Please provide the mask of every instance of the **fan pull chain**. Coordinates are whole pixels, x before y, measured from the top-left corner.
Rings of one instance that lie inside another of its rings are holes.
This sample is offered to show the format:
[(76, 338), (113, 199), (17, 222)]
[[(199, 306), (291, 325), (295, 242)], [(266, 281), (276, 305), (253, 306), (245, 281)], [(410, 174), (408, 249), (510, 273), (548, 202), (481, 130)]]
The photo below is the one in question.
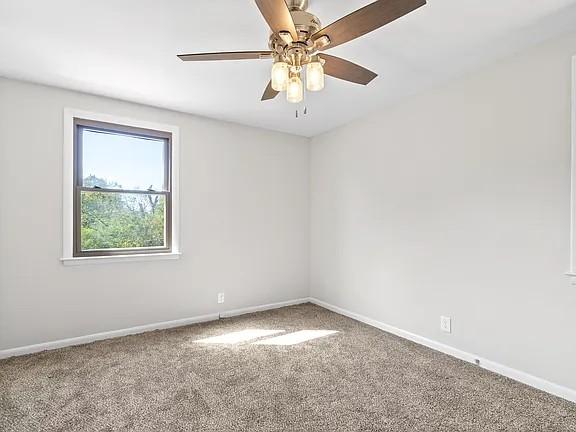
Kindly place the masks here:
[[(304, 109), (303, 114), (305, 115), (309, 114), (308, 113), (307, 105)], [(296, 110), (295, 115), (296, 118), (299, 118), (299, 110)]]

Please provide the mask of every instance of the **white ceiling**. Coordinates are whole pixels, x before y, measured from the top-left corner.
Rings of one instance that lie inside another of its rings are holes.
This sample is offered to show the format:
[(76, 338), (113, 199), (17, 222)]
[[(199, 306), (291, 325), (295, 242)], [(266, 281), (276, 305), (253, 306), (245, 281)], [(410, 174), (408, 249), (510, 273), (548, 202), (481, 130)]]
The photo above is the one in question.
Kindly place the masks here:
[[(532, 44), (574, 29), (576, 22), (576, 0), (429, 0), (428, 5), (365, 37), (333, 49), (329, 53), (352, 60), (381, 74), (368, 88), (329, 78), (324, 92), (309, 95), (306, 103), (310, 114), (302, 118), (295, 119), (295, 108), (281, 97), (269, 102), (260, 102), (260, 97), (269, 79), (270, 60), (209, 63), (182, 63), (175, 54), (196, 52), (267, 49), (268, 29), (253, 0), (0, 0), (0, 75), (78, 90), (215, 118), (307, 136), (313, 136), (343, 124), (402, 98), (443, 82), (481, 65)], [(310, 0), (310, 11), (318, 15), (324, 26), (366, 4), (371, 0)]]

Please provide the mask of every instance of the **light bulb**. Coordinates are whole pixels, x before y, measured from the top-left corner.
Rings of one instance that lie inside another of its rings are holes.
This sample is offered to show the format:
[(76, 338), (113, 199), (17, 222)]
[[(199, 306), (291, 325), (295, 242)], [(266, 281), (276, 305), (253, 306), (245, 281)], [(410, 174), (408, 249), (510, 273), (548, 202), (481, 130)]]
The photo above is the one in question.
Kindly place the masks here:
[(289, 78), (289, 65), (284, 62), (277, 62), (273, 64), (271, 76), (272, 88), (276, 91), (280, 92), (286, 90)]
[(303, 99), (303, 95), (304, 91), (303, 84), (299, 76), (300, 75), (293, 75), (288, 82), (287, 89), (287, 98), (288, 102), (293, 103), (300, 103)]
[(306, 79), (307, 83), (307, 89), (310, 91), (321, 91), (324, 87), (324, 69), (322, 63), (319, 61), (315, 61), (307, 64), (307, 75)]

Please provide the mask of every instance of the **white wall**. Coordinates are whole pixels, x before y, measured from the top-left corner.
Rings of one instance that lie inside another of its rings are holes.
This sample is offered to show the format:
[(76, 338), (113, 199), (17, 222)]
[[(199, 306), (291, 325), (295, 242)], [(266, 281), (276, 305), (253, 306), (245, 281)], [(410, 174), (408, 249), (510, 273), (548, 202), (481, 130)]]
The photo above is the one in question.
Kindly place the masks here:
[[(197, 316), (227, 310), (308, 296), (308, 143), (306, 139), (63, 90), (0, 79), (0, 350), (140, 325)], [(178, 261), (114, 264), (66, 267), (60, 263), (61, 253), (63, 111), (67, 107), (175, 125), (181, 128), (181, 240), (182, 258)], [(226, 292), (226, 303), (220, 307), (216, 301), (218, 292)]]
[[(576, 52), (576, 34), (541, 45), (432, 92), (416, 96), (403, 104), (313, 139), (311, 153), (311, 295), (332, 304), (576, 390), (576, 289), (564, 274), (569, 265), (570, 163), (570, 96), (571, 58)], [(453, 334), (440, 333), (439, 324), (441, 314), (453, 317)]]

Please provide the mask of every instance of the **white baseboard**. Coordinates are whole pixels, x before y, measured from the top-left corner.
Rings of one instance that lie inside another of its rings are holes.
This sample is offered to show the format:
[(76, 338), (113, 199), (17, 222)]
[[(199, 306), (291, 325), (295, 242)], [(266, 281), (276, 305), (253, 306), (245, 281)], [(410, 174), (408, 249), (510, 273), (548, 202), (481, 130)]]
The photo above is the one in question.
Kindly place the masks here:
[(223, 318), (272, 309), (309, 302), (309, 298), (304, 298), (295, 300), (263, 305), (228, 311), (221, 313), (216, 313), (183, 319), (150, 324), (129, 328), (105, 332), (60, 340), (26, 346), (4, 350), (0, 350), (0, 359), (30, 354), (72, 346), (86, 344), (96, 341), (143, 333), (151, 331), (179, 327), (199, 323), (217, 320)]
[(311, 302), (309, 298), (301, 298), (299, 299), (292, 300), (263, 305), (232, 310), (220, 313), (220, 318), (228, 318), (241, 315), (257, 312), (276, 309), (289, 306)]
[(310, 298), (309, 301), (324, 308), (382, 330), (432, 349), (471, 363), (476, 364), (485, 369), (551, 394), (576, 403), (576, 390), (571, 389), (548, 381), (484, 358), (409, 332), (330, 304), (315, 298)]

